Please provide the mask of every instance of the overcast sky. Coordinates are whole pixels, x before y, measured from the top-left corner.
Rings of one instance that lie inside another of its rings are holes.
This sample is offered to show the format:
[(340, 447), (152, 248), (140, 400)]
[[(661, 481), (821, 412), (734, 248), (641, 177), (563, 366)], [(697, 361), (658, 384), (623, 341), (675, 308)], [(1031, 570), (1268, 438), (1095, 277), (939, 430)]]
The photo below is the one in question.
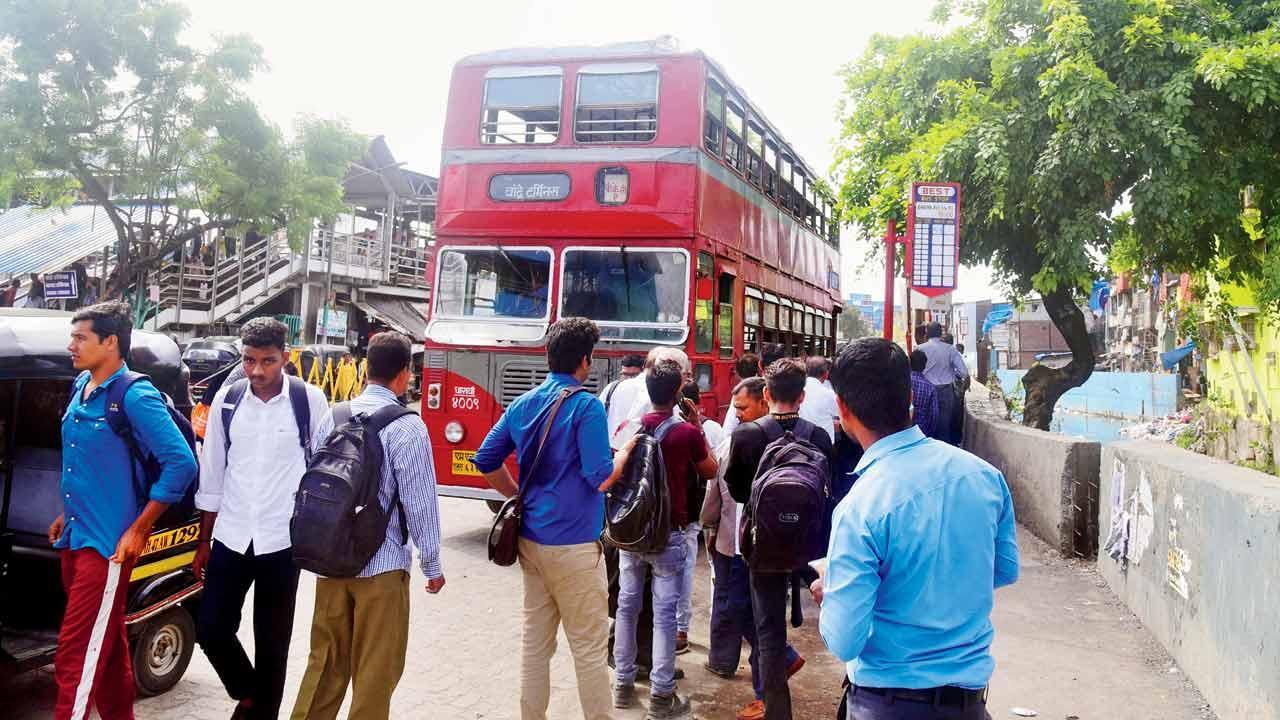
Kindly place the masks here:
[[(214, 34), (245, 32), (262, 45), (271, 68), (257, 78), (249, 90), (268, 116), (286, 129), (298, 113), (345, 117), (359, 133), (385, 136), (394, 155), (412, 169), (436, 175), (451, 66), (467, 54), (509, 47), (598, 44), (674, 35), (685, 49), (700, 49), (717, 59), (816, 171), (827, 173), (832, 162), (831, 142), (839, 133), (835, 110), (841, 87), (838, 68), (860, 56), (873, 33), (901, 34), (931, 29), (928, 17), (934, 0), (723, 1), (717, 0), (645, 0), (626, 2), (562, 0), (542, 4), (501, 0), (388, 1), (186, 0), (192, 11), (191, 43), (201, 44)], [(857, 272), (867, 247), (847, 232), (843, 245), (843, 290), (883, 295), (883, 271)], [(988, 296), (985, 274), (962, 273), (960, 296)]]

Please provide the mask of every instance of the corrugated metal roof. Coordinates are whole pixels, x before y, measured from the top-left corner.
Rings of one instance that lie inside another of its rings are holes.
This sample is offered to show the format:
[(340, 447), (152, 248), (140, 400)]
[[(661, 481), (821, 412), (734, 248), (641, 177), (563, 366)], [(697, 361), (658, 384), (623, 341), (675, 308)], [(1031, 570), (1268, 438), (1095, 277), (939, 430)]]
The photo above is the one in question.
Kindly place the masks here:
[(0, 214), (0, 275), (7, 275), (50, 272), (60, 270), (81, 259), (117, 242), (115, 230), (107, 216), (99, 207), (92, 205), (75, 205), (65, 210), (53, 208), (43, 209), (32, 206), (20, 206)]

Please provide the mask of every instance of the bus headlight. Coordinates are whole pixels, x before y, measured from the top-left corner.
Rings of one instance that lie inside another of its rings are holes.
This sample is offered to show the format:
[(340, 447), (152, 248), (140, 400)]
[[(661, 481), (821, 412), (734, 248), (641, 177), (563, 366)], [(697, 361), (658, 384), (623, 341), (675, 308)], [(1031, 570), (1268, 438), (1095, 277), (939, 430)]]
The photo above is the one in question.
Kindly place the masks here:
[(465, 434), (464, 428), (462, 424), (455, 420), (447, 423), (444, 429), (445, 438), (449, 443), (454, 444), (461, 442)]
[(441, 383), (428, 383), (426, 394), (426, 403), (428, 409), (436, 410), (440, 408), (441, 398)]

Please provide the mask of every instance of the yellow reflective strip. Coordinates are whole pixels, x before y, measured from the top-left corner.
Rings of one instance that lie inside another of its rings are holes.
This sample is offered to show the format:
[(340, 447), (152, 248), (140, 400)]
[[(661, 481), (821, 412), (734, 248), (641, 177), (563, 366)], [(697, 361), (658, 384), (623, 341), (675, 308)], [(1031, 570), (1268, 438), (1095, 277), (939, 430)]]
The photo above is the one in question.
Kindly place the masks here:
[(130, 577), (130, 582), (146, 578), (184, 566), (192, 562), (196, 552), (192, 551), (134, 568)]

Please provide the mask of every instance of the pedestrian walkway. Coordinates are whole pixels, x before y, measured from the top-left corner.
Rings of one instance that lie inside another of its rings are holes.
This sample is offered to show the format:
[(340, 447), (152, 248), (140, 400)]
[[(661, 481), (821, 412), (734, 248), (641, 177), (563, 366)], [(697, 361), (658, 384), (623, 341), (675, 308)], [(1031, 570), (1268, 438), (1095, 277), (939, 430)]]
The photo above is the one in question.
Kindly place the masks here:
[[(1021, 531), (1022, 577), (1016, 585), (996, 591), (996, 667), (989, 707), (993, 719), (1014, 718), (1013, 707), (1035, 710), (1039, 718), (1055, 720), (1216, 720), (1196, 691), (1126, 608), (1107, 590), (1090, 564), (1060, 559), (1029, 534)], [(494, 566), (486, 561), (485, 539), (492, 517), (482, 502), (442, 498), (444, 560), (450, 582), (439, 596), (427, 597), (421, 575), (415, 569), (408, 662), (393, 704), (393, 717), (407, 719), (514, 720), (518, 715), (521, 591), (518, 571)], [(709, 577), (706, 562), (700, 557), (692, 632), (693, 651), (676, 659), (688, 676), (679, 686), (695, 700), (695, 717), (710, 720), (732, 719), (737, 709), (752, 699), (744, 656), (738, 679), (726, 682), (702, 670), (706, 650)], [(806, 602), (806, 625), (792, 636), (808, 663), (792, 682), (796, 720), (833, 719), (842, 670), (822, 646), (816, 627), (816, 607)], [(183, 681), (170, 693), (138, 702), (138, 720), (225, 720), (233, 708), (203, 655), (197, 652)], [(51, 715), (54, 686), (50, 673), (38, 671), (0, 688), (12, 720), (43, 720)], [(315, 582), (303, 574), (283, 712), (290, 709), (304, 670)], [(580, 718), (571, 659), (564, 638), (552, 666), (553, 692), (549, 718)], [(618, 713), (619, 720), (642, 719), (643, 708)]]

